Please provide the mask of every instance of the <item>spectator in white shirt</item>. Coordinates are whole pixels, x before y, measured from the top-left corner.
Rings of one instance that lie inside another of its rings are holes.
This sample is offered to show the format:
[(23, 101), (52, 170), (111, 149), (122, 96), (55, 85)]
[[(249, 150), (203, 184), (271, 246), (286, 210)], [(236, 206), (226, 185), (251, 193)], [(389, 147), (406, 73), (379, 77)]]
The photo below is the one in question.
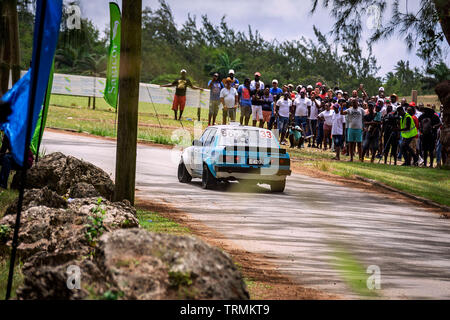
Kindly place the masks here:
[(255, 90), (256, 88), (255, 83), (258, 82), (259, 82), (260, 86), (259, 90), (264, 90), (265, 88), (265, 87), (264, 83), (260, 80), (261, 74), (262, 73), (256, 72), (255, 71), (254, 77), (255, 75), (255, 80), (252, 80), (250, 84), (250, 88), (251, 90)]
[(308, 115), (308, 106), (310, 109), (311, 105), (311, 101), (310, 99), (306, 97), (306, 91), (305, 89), (301, 89), (299, 94), (294, 101), (295, 111), (295, 125), (303, 128), (304, 132), (306, 132), (307, 123)]
[(340, 160), (340, 151), (343, 145), (344, 137), (343, 132), (344, 134), (344, 129), (345, 117), (341, 114), (339, 110), (340, 106), (335, 104), (333, 107), (332, 124), (331, 134), (333, 138), (334, 146), (336, 152), (336, 156), (332, 159), (336, 160)]
[(280, 144), (285, 145), (286, 143), (284, 138), (289, 124), (290, 108), (292, 105), (292, 99), (291, 101), (289, 92), (285, 91), (283, 94), (283, 97), (278, 100), (276, 104), (276, 112), (278, 116), (278, 128), (280, 132), (281, 135), (280, 140)]
[(323, 128), (324, 134), (324, 150), (327, 150), (327, 145), (329, 145), (331, 149), (331, 140), (332, 122), (332, 118), (335, 110), (331, 110), (331, 102), (330, 104), (329, 102), (325, 104), (325, 110), (321, 112), (317, 117), (323, 120), (324, 120)]
[[(319, 99), (316, 99), (315, 92), (313, 91), (309, 94), (311, 94), (311, 105), (308, 109), (308, 113), (309, 131), (308, 136), (312, 136), (313, 140), (312, 147), (316, 149), (315, 141), (316, 143), (317, 129), (317, 123), (318, 111), (320, 107), (321, 103)], [(309, 142), (308, 147), (311, 147), (311, 138), (308, 139)]]
[(228, 77), (225, 81), (225, 88), (222, 89), (220, 93), (220, 99), (223, 106), (224, 113), (223, 114), (223, 123), (225, 126), (228, 117), (230, 117), (230, 121), (235, 121), (236, 117), (236, 111), (238, 104), (238, 93), (236, 88), (232, 87), (233, 80)]

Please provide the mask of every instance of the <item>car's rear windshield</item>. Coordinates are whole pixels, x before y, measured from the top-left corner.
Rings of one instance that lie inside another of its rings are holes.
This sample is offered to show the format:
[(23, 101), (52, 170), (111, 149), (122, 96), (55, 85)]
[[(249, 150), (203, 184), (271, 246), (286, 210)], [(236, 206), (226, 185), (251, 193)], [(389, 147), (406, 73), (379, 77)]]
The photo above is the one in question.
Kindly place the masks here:
[(276, 139), (273, 133), (269, 130), (263, 129), (258, 129), (228, 128), (219, 129), (219, 146), (248, 146), (255, 147), (278, 148), (278, 144)]

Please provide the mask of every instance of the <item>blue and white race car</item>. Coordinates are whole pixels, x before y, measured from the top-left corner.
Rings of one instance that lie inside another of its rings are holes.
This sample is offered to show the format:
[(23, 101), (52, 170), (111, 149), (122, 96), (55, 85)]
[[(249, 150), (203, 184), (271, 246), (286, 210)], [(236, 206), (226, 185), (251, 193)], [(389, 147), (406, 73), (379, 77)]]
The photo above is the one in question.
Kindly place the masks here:
[(220, 181), (245, 181), (256, 183), (269, 184), (273, 192), (283, 192), (286, 184), (286, 177), (291, 174), (290, 165), (290, 158), (285, 149), (281, 149), (278, 140), (270, 130), (236, 124), (230, 125), (220, 125), (208, 127), (199, 139), (193, 141), (193, 145), (183, 151), (178, 168), (178, 178), (181, 183), (188, 183), (193, 178), (202, 178), (202, 188), (208, 189), (213, 188)]

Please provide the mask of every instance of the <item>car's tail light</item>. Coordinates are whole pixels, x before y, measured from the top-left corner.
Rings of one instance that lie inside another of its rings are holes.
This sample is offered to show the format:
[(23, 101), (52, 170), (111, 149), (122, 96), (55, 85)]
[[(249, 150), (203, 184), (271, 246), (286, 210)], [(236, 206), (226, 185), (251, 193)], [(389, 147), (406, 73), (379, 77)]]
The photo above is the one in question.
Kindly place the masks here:
[(229, 163), (240, 163), (240, 156), (226, 156), (226, 162)]

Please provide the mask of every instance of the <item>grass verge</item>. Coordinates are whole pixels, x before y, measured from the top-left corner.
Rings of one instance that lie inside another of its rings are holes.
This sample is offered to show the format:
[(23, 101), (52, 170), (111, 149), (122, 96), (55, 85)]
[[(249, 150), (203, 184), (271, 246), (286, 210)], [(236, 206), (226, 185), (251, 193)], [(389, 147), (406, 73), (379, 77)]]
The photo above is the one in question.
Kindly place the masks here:
[(163, 233), (167, 233), (179, 235), (190, 235), (191, 233), (190, 229), (179, 224), (157, 213), (144, 210), (137, 208), (137, 215), (140, 225), (146, 230), (152, 232)]
[[(0, 255), (0, 299), (4, 299), (6, 294), (7, 283), (9, 271), (9, 253), (2, 252), (2, 255)], [(17, 191), (13, 190), (9, 190), (2, 189), (0, 192), (0, 219), (2, 218), (5, 212), (7, 207), (14, 202), (18, 195)], [(16, 261), (13, 282), (11, 298), (16, 297), (16, 290), (23, 282), (22, 264), (20, 261)], [(1, 233), (6, 232), (12, 233), (12, 230), (7, 230), (0, 225), (0, 242), (3, 238)]]
[(301, 160), (297, 163), (300, 168), (304, 168), (316, 170), (329, 173), (347, 178), (354, 178), (356, 175), (375, 180), (400, 190), (411, 194), (429, 199), (440, 204), (450, 206), (450, 199), (449, 195), (450, 185), (450, 174), (449, 170), (419, 167), (408, 167), (379, 164), (377, 159), (374, 164), (367, 161), (362, 163), (358, 161), (352, 162), (346, 162), (347, 158), (343, 156), (342, 161), (332, 161), (331, 158), (335, 155), (330, 152), (307, 148), (288, 152), (294, 157)]

